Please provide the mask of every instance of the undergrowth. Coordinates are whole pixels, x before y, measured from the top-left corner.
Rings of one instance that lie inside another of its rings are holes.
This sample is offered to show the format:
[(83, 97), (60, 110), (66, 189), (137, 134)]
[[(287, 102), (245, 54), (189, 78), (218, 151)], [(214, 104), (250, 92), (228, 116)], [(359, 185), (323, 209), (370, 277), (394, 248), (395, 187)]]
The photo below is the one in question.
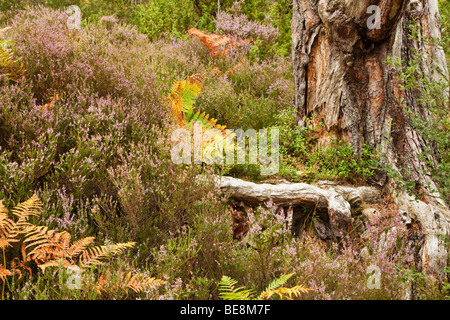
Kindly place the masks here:
[[(398, 210), (394, 207), (381, 211), (380, 222), (363, 224), (367, 235), (362, 244), (350, 235), (339, 245), (319, 241), (312, 236), (293, 237), (287, 216), (270, 204), (246, 210), (250, 232), (240, 241), (234, 240), (228, 200), (211, 179), (198, 179), (199, 175), (210, 177), (216, 172), (260, 180), (259, 167), (255, 165), (234, 165), (225, 168), (197, 165), (175, 165), (171, 159), (173, 114), (166, 97), (182, 93), (175, 86), (191, 76), (212, 72), (202, 81), (201, 90), (182, 99), (185, 113), (175, 113), (183, 126), (193, 119), (233, 129), (252, 129), (276, 128), (280, 130), (280, 177), (308, 182), (324, 179), (361, 183), (372, 175), (376, 165), (374, 152), (365, 146), (361, 158), (354, 158), (351, 148), (344, 142), (332, 139), (330, 145), (318, 145), (313, 119), (307, 119), (305, 128), (294, 126), (290, 109), (294, 92), (288, 41), (290, 7), (286, 1), (248, 1), (234, 5), (231, 1), (220, 1), (224, 15), (216, 15), (218, 1), (188, 1), (175, 8), (174, 1), (153, 1), (130, 7), (129, 1), (70, 1), (82, 9), (84, 16), (81, 30), (68, 30), (66, 23), (68, 16), (63, 9), (67, 2), (46, 0), (46, 6), (25, 8), (22, 2), (0, 16), (0, 28), (12, 27), (0, 33), (3, 58), (0, 81), (0, 196), (5, 208), (16, 208), (35, 195), (41, 202), (42, 212), (28, 221), (44, 242), (57, 236), (56, 247), (65, 249), (78, 247), (77, 255), (65, 253), (56, 260), (39, 261), (30, 248), (20, 246), (30, 233), (11, 233), (18, 221), (2, 215), (1, 225), (10, 235), (1, 234), (3, 298), (12, 299), (217, 299), (230, 297), (223, 292), (239, 293), (234, 286), (238, 284), (250, 294), (245, 298), (346, 299), (402, 299), (405, 287), (403, 273), (410, 265), (410, 255), (403, 225), (395, 218)], [(103, 247), (118, 243), (132, 243), (120, 257), (104, 259), (107, 264), (87, 266), (82, 272), (81, 289), (75, 290), (67, 284), (77, 271), (67, 267), (80, 264), (79, 255), (86, 251), (95, 239)], [(198, 37), (186, 33), (192, 27), (208, 34), (229, 35), (233, 43), (253, 37), (253, 41), (232, 48), (222, 57), (214, 56)], [(382, 291), (367, 288), (367, 268), (373, 263), (382, 270)], [(248, 35), (235, 27), (238, 22), (248, 27)], [(384, 250), (378, 250), (378, 239), (383, 239)], [(268, 8), (269, 17), (263, 16), (261, 8)], [(363, 259), (360, 254), (365, 246), (368, 253)], [(148, 23), (161, 19), (167, 24)]]

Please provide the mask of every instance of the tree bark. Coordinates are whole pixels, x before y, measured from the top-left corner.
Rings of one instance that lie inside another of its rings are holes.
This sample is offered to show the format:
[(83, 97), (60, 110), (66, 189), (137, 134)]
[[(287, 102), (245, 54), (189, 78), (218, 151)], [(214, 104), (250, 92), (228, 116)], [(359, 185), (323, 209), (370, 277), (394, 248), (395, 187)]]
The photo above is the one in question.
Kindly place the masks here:
[[(411, 205), (406, 194), (400, 192), (395, 202), (409, 210), (409, 214), (420, 223), (426, 238), (421, 252), (423, 271), (441, 277), (441, 271), (447, 264), (447, 252), (435, 233), (450, 234), (450, 213), (446, 204), (435, 191), (437, 187), (433, 179), (424, 173), (425, 164), (421, 161), (419, 155), (426, 150), (427, 143), (413, 127), (405, 111), (399, 107), (402, 103), (418, 114), (427, 115), (427, 110), (416, 101), (420, 96), (417, 90), (400, 91), (399, 69), (385, 62), (389, 58), (410, 61), (417, 49), (426, 44), (419, 44), (408, 37), (408, 27), (412, 18), (417, 18), (417, 24), (422, 27), (421, 35), (436, 39), (440, 38), (440, 31), (437, 0), (293, 0), (292, 36), (293, 42), (293, 64), (296, 90), (294, 105), (297, 111), (297, 122), (313, 115), (315, 123), (322, 122), (325, 126), (317, 126), (321, 143), (329, 143), (330, 135), (344, 140), (352, 146), (357, 157), (365, 143), (386, 155), (386, 165), (391, 165), (395, 171), (402, 169), (409, 173), (408, 181), (413, 181), (423, 193), (422, 203), (430, 208), (424, 211), (423, 207)], [(423, 71), (432, 80), (440, 76), (431, 70), (431, 55), (435, 58), (439, 67), (448, 75), (444, 51), (437, 46), (429, 46), (427, 51), (433, 54), (426, 56), (422, 66)], [(386, 189), (394, 194), (395, 181), (391, 181), (385, 172), (380, 171), (368, 182)], [(379, 6), (379, 20), (375, 20), (374, 12), (367, 9), (373, 5)], [(374, 28), (373, 24), (378, 21), (379, 25)]]

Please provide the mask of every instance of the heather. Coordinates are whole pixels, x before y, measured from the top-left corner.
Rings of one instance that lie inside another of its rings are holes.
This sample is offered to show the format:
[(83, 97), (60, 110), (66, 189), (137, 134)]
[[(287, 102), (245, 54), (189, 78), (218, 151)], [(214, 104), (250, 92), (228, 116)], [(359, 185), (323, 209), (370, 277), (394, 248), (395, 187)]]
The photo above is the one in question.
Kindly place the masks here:
[[(195, 103), (196, 108), (230, 128), (280, 128), (282, 163), (280, 176), (297, 181), (313, 181), (324, 179), (359, 183), (373, 174), (372, 168), (376, 166), (371, 150), (365, 149), (361, 160), (353, 159), (348, 145), (334, 140), (330, 146), (317, 146), (314, 136), (316, 128), (309, 122), (305, 128), (294, 127), (290, 109), (293, 98), (292, 62), (280, 40), (287, 33), (285, 24), (276, 29), (268, 17), (256, 15), (258, 1), (234, 4), (222, 1), (223, 8), (233, 8), (215, 15), (217, 1), (200, 1), (203, 14), (195, 13), (190, 0), (174, 10), (174, 1), (155, 1), (150, 5), (140, 4), (132, 11), (105, 6), (101, 11), (92, 7), (80, 30), (67, 29), (67, 15), (55, 0), (47, 6), (34, 7), (10, 13), (4, 23), (12, 28), (0, 35), (14, 44), (14, 58), (24, 64), (23, 78), (15, 81), (0, 75), (0, 198), (9, 209), (36, 195), (42, 202), (42, 214), (33, 221), (62, 232), (67, 230), (76, 240), (94, 236), (99, 245), (134, 242), (135, 246), (103, 265), (87, 268), (84, 272), (82, 289), (70, 289), (65, 286), (68, 275), (61, 266), (42, 270), (33, 265), (31, 278), (15, 275), (1, 276), (4, 285), (2, 297), (6, 299), (219, 299), (219, 282), (224, 274), (243, 286), (262, 292), (275, 278), (294, 273), (285, 283), (291, 287), (301, 284), (312, 290), (300, 295), (299, 299), (404, 299), (406, 288), (412, 286), (426, 298), (438, 292), (411, 270), (414, 254), (407, 236), (413, 231), (405, 227), (398, 214), (398, 209), (389, 201), (379, 208), (380, 215), (368, 217), (358, 215), (357, 228), (337, 242), (320, 241), (313, 236), (316, 210), (307, 211), (304, 231), (299, 235), (289, 214), (270, 203), (245, 209), (249, 231), (243, 239), (233, 239), (233, 224), (229, 199), (218, 190), (211, 177), (223, 173), (257, 180), (262, 178), (250, 165), (214, 166), (174, 164), (171, 158), (171, 137), (172, 113), (166, 100), (172, 84), (191, 75), (218, 68), (221, 73), (208, 76)], [(227, 58), (213, 58), (199, 39), (184, 33), (199, 18), (200, 25), (230, 36), (236, 41), (253, 37), (255, 43), (233, 48)], [(117, 289), (127, 273), (160, 280), (157, 284), (138, 291)], [(382, 291), (367, 288), (367, 269), (372, 265), (379, 266), (382, 276)], [(168, 25), (158, 24), (161, 29), (146, 30), (143, 25), (170, 12), (174, 13)], [(16, 242), (8, 247), (2, 264), (21, 256), (21, 246)], [(281, 9), (274, 5), (270, 12), (276, 20)]]

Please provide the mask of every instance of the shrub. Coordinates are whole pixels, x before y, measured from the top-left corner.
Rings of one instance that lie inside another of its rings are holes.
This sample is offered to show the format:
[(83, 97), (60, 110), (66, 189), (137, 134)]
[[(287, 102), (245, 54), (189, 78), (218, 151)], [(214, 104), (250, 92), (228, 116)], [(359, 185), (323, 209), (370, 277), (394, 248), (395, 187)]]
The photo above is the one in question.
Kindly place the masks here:
[(441, 18), (441, 35), (443, 48), (447, 55), (447, 63), (448, 67), (450, 65), (450, 61), (449, 57), (450, 53), (450, 27), (449, 29), (450, 21), (450, 5), (447, 1), (443, 0), (439, 0), (439, 11)]
[(374, 170), (378, 167), (377, 155), (369, 146), (364, 145), (362, 149), (362, 153), (360, 158), (356, 158), (352, 147), (345, 142), (332, 137), (328, 145), (322, 145), (317, 143), (317, 135), (314, 122), (310, 119), (305, 119), (305, 126), (301, 127), (294, 124), (294, 119), (295, 115), (293, 111), (286, 110), (280, 113), (277, 117), (277, 127), (280, 133), (280, 147), (281, 161), (280, 174), (285, 177), (295, 180), (301, 180), (307, 182), (313, 182), (319, 180), (331, 180), (344, 181), (352, 183), (364, 183), (368, 178), (374, 174)]
[(260, 0), (252, 0), (246, 1), (242, 4), (242, 13), (246, 15), (249, 20), (261, 22), (277, 27), (279, 34), (276, 43), (276, 52), (281, 56), (286, 57), (291, 55), (291, 45), (292, 47), (291, 32), (292, 4), (290, 0), (280, 0), (276, 1)]
[(277, 28), (273, 27), (271, 23), (254, 22), (249, 20), (246, 15), (242, 14), (237, 6), (233, 6), (237, 8), (233, 13), (233, 14), (222, 11), (218, 12), (218, 13), (214, 20), (216, 26), (220, 31), (229, 36), (235, 41), (252, 38), (257, 42), (257, 48), (252, 49), (254, 52), (259, 51), (257, 57), (265, 59), (264, 58), (271, 56), (276, 52), (274, 46), (280, 33)]
[[(249, 232), (239, 241), (233, 241), (233, 227), (226, 195), (222, 196), (211, 177), (215, 168), (174, 164), (171, 159), (171, 111), (166, 100), (173, 83), (191, 75), (219, 69), (216, 75), (208, 78), (195, 102), (195, 108), (218, 119), (217, 123), (235, 129), (280, 127), (284, 175), (308, 166), (312, 167), (305, 179), (322, 178), (357, 179), (370, 174), (372, 154), (368, 149), (360, 160), (352, 160), (349, 147), (337, 141), (328, 147), (319, 147), (315, 144), (314, 129), (294, 127), (291, 106), (293, 90), (290, 60), (275, 55), (259, 56), (245, 47), (230, 51), (229, 59), (213, 58), (198, 38), (163, 36), (151, 42), (133, 27), (119, 22), (133, 12), (124, 1), (111, 2), (111, 6), (122, 6), (126, 10), (115, 17), (100, 17), (101, 12), (109, 12), (102, 1), (82, 2), (89, 6), (97, 4), (106, 8), (92, 13), (81, 30), (67, 30), (67, 13), (40, 7), (18, 13), (10, 22), (12, 29), (7, 31), (16, 47), (15, 58), (24, 63), (24, 78), (19, 82), (1, 81), (0, 87), (0, 195), (7, 206), (13, 207), (36, 193), (42, 200), (45, 211), (37, 222), (49, 229), (65, 230), (75, 238), (90, 239), (94, 236), (106, 245), (115, 242), (137, 242), (130, 254), (107, 265), (85, 270), (83, 290), (67, 290), (61, 286), (69, 276), (56, 267), (48, 268), (33, 280), (8, 276), (6, 298), (27, 299), (219, 299), (221, 276), (226, 275), (244, 287), (276, 294), (276, 288), (284, 282), (294, 288), (299, 282), (314, 290), (295, 298), (400, 298), (404, 284), (399, 280), (409, 266), (405, 232), (395, 215), (395, 209), (382, 211), (382, 219), (366, 225), (368, 237), (363, 244), (370, 254), (363, 257), (353, 232), (331, 250), (318, 240), (309, 237), (315, 217), (311, 215), (306, 234), (301, 238), (292, 236), (288, 213), (269, 205), (244, 209), (243, 215), (249, 224)], [(366, 270), (369, 263), (378, 265), (382, 272), (383, 291), (368, 291)], [(259, 177), (257, 165), (237, 165), (227, 169), (230, 173)], [(213, 16), (217, 8), (217, 0), (195, 2)], [(269, 5), (268, 1), (246, 2), (242, 10), (258, 11), (256, 4)], [(151, 5), (170, 6), (171, 2), (155, 2)], [(232, 2), (220, 1), (225, 10)], [(148, 287), (142, 292), (139, 280)], [(209, 16), (200, 23), (208, 24)], [(247, 19), (247, 25), (257, 25)], [(380, 244), (385, 250), (376, 250)]]
[(199, 16), (194, 7), (194, 1), (183, 1), (183, 2), (171, 0), (153, 0), (145, 4), (140, 4), (135, 7), (128, 22), (134, 24), (141, 33), (148, 35), (150, 39), (157, 38), (166, 32), (183, 35), (189, 28), (194, 27), (200, 16)]
[(290, 107), (293, 95), (293, 86), (290, 81), (291, 77), (287, 61), (275, 58), (252, 63), (244, 58), (239, 68), (233, 73), (228, 76), (211, 78), (205, 83), (202, 95), (198, 97), (197, 107), (210, 115), (229, 128), (245, 130), (251, 128), (256, 130), (276, 125), (276, 115)]
[[(133, 28), (104, 20), (91, 24), (80, 30), (69, 31), (65, 23), (67, 15), (60, 11), (41, 7), (19, 13), (12, 21), (11, 37), (16, 45), (17, 54), (26, 66), (25, 80), (19, 84), (4, 83), (0, 87), (0, 144), (2, 152), (0, 159), (0, 193), (11, 205), (30, 197), (34, 190), (45, 196), (46, 205), (54, 205), (53, 212), (45, 217), (50, 223), (57, 224), (83, 218), (84, 206), (97, 208), (95, 216), (89, 218), (87, 224), (99, 223), (98, 229), (80, 227), (79, 231), (100, 232), (114, 239), (126, 239), (128, 231), (134, 239), (144, 242), (151, 237), (142, 259), (148, 258), (152, 245), (158, 246), (168, 235), (168, 231), (178, 233), (182, 225), (192, 222), (192, 214), (196, 212), (192, 203), (202, 198), (207, 189), (191, 183), (200, 168), (176, 166), (170, 159), (170, 136), (167, 128), (170, 115), (164, 100), (163, 80), (154, 73), (161, 64), (153, 54), (157, 52), (163, 57), (162, 49), (148, 42), (147, 38), (137, 33)], [(58, 199), (62, 194), (73, 205), (71, 210)], [(173, 64), (167, 73), (173, 73)]]

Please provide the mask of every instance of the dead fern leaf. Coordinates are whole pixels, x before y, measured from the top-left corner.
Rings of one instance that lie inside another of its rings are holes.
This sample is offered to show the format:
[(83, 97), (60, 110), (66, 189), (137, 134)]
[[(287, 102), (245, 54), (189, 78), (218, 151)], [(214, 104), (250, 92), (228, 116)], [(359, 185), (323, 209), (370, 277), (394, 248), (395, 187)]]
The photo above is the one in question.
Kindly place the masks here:
[(119, 289), (122, 289), (126, 291), (130, 289), (137, 293), (145, 291), (158, 286), (162, 285), (166, 283), (166, 281), (152, 277), (147, 276), (141, 273), (136, 273), (120, 271), (119, 275), (112, 279), (111, 273), (108, 271), (106, 274), (102, 273), (99, 278), (99, 280), (95, 288), (98, 293), (111, 291), (115, 291)]
[(206, 34), (196, 28), (192, 28), (187, 31), (188, 35), (189, 34), (199, 38), (209, 51), (212, 57), (219, 57), (228, 56), (229, 50), (237, 46), (253, 41), (253, 39), (249, 39), (240, 41), (233, 43), (231, 38), (227, 36), (215, 34)]
[(128, 280), (126, 284), (126, 287), (132, 290), (137, 293), (162, 285), (166, 283), (166, 281), (152, 277), (148, 277), (138, 274), (136, 274), (131, 276)]
[(22, 244), (21, 249), (22, 260), (21, 258), (16, 257), (15, 256), (11, 262), (11, 268), (15, 273), (19, 274), (19, 278), (20, 280), (22, 276), (22, 272), (19, 268), (19, 267), (27, 271), (28, 271), (30, 280), (32, 277), (32, 269), (25, 264), (30, 261), (31, 261), (31, 257), (28, 256), (25, 251), (25, 244)]
[(87, 237), (70, 244), (71, 236), (67, 231), (57, 232), (54, 230), (50, 230), (45, 226), (36, 226), (33, 230), (28, 233), (24, 241), (29, 243), (25, 248), (34, 247), (32, 251), (27, 255), (37, 262), (42, 269), (52, 266), (62, 265), (66, 267), (79, 263), (83, 268), (95, 264), (103, 264), (100, 260), (109, 256), (121, 253), (126, 249), (134, 246), (136, 242), (131, 242), (107, 245), (86, 248), (96, 239), (93, 237)]
[[(33, 215), (38, 216), (42, 208), (42, 204), (34, 194), (30, 199), (20, 204), (11, 210), (11, 213), (19, 218), (17, 223), (7, 217), (8, 211), (0, 200), (0, 249), (10, 245), (10, 242), (19, 241), (16, 237), (20, 232), (24, 234), (22, 253), (22, 261), (18, 258), (14, 259), (14, 266), (20, 266), (24, 267), (26, 262), (35, 261), (38, 266), (43, 270), (48, 267), (60, 265), (67, 267), (79, 263), (83, 266), (95, 264), (101, 264), (100, 260), (109, 256), (123, 252), (126, 249), (134, 246), (135, 242), (122, 243), (88, 248), (94, 241), (95, 237), (86, 237), (71, 243), (71, 234), (66, 231), (58, 232), (55, 230), (49, 230), (47, 226), (36, 226), (28, 222), (29, 217)], [(26, 253), (26, 250), (31, 248), (30, 252)]]
[(82, 267), (86, 267), (92, 265), (99, 264), (103, 264), (99, 259), (110, 257), (108, 256), (115, 255), (121, 253), (126, 249), (133, 247), (137, 243), (133, 242), (128, 242), (126, 243), (122, 243), (107, 245), (97, 246), (83, 251), (80, 257), (79, 262)]
[[(9, 217), (9, 211), (0, 199), (0, 250), (1, 248), (4, 254), (7, 247), (12, 247), (12, 243), (19, 242), (19, 235), (27, 231), (31, 225), (28, 221), (30, 216), (39, 214), (40, 200), (34, 195), (26, 201), (21, 203), (11, 210), (11, 214), (19, 218), (15, 221)], [(22, 260), (17, 257), (13, 258), (11, 262), (11, 269), (7, 269), (5, 265), (2, 268), (0, 277), (4, 280), (6, 276), (12, 276), (14, 273), (19, 274), (20, 279), (22, 276), (22, 271), (17, 267), (22, 267), (31, 273), (31, 269), (24, 265), (27, 260), (23, 245), (21, 253), (22, 251), (23, 258)], [(6, 264), (5, 260), (3, 264)]]
[(74, 265), (65, 259), (64, 258), (60, 258), (60, 259), (51, 260), (47, 262), (39, 264), (39, 268), (44, 272), (46, 268), (52, 267), (56, 267), (60, 266), (64, 268), (68, 268)]
[(219, 57), (224, 54), (225, 46), (231, 43), (232, 39), (230, 37), (214, 34), (206, 34), (195, 28), (191, 28), (186, 32), (189, 34), (199, 38), (209, 51), (212, 57)]
[(10, 270), (6, 269), (3, 265), (0, 264), (0, 279), (4, 282), (7, 276), (12, 276), (13, 274)]
[(27, 218), (27, 213), (22, 214), (24, 215), (19, 215), (19, 220), (20, 221), (16, 222), (11, 219), (8, 214), (8, 209), (4, 205), (0, 199), (0, 249), (3, 249), (7, 247), (11, 246), (11, 243), (20, 241), (17, 237), (21, 232)]
[[(71, 234), (66, 231), (58, 232), (55, 230), (51, 230), (46, 226), (40, 226), (30, 223), (30, 217), (40, 215), (42, 208), (42, 204), (35, 194), (29, 199), (19, 204), (9, 211), (0, 200), (0, 248), (4, 253), (6, 248), (11, 247), (12, 243), (22, 241), (21, 250), (21, 257), (12, 257), (9, 270), (6, 265), (6, 261), (0, 265), (0, 279), (2, 279), (4, 284), (7, 276), (19, 275), (19, 280), (23, 275), (23, 271), (28, 271), (30, 279), (32, 276), (32, 268), (26, 264), (33, 262), (44, 272), (49, 267), (61, 266), (67, 268), (77, 265), (83, 267), (102, 263), (101, 260), (122, 252), (126, 249), (133, 247), (136, 243), (130, 242), (100, 246), (88, 248), (94, 242), (94, 237), (85, 237), (72, 243), (71, 238)], [(130, 288), (139, 288), (137, 278), (129, 278)]]
[(42, 208), (42, 203), (34, 193), (31, 198), (19, 204), (11, 210), (11, 213), (20, 219), (16, 223), (22, 227), (29, 226), (28, 219), (32, 216), (39, 216), (41, 212)]
[(73, 257), (80, 255), (95, 239), (94, 237), (86, 237), (73, 243), (67, 251), (68, 255), (69, 255)]
[(63, 97), (65, 94), (65, 92), (61, 95), (57, 93), (56, 93), (50, 97), (50, 102), (46, 103), (41, 109), (42, 111), (46, 111), (51, 109), (54, 105), (56, 103), (64, 99)]

